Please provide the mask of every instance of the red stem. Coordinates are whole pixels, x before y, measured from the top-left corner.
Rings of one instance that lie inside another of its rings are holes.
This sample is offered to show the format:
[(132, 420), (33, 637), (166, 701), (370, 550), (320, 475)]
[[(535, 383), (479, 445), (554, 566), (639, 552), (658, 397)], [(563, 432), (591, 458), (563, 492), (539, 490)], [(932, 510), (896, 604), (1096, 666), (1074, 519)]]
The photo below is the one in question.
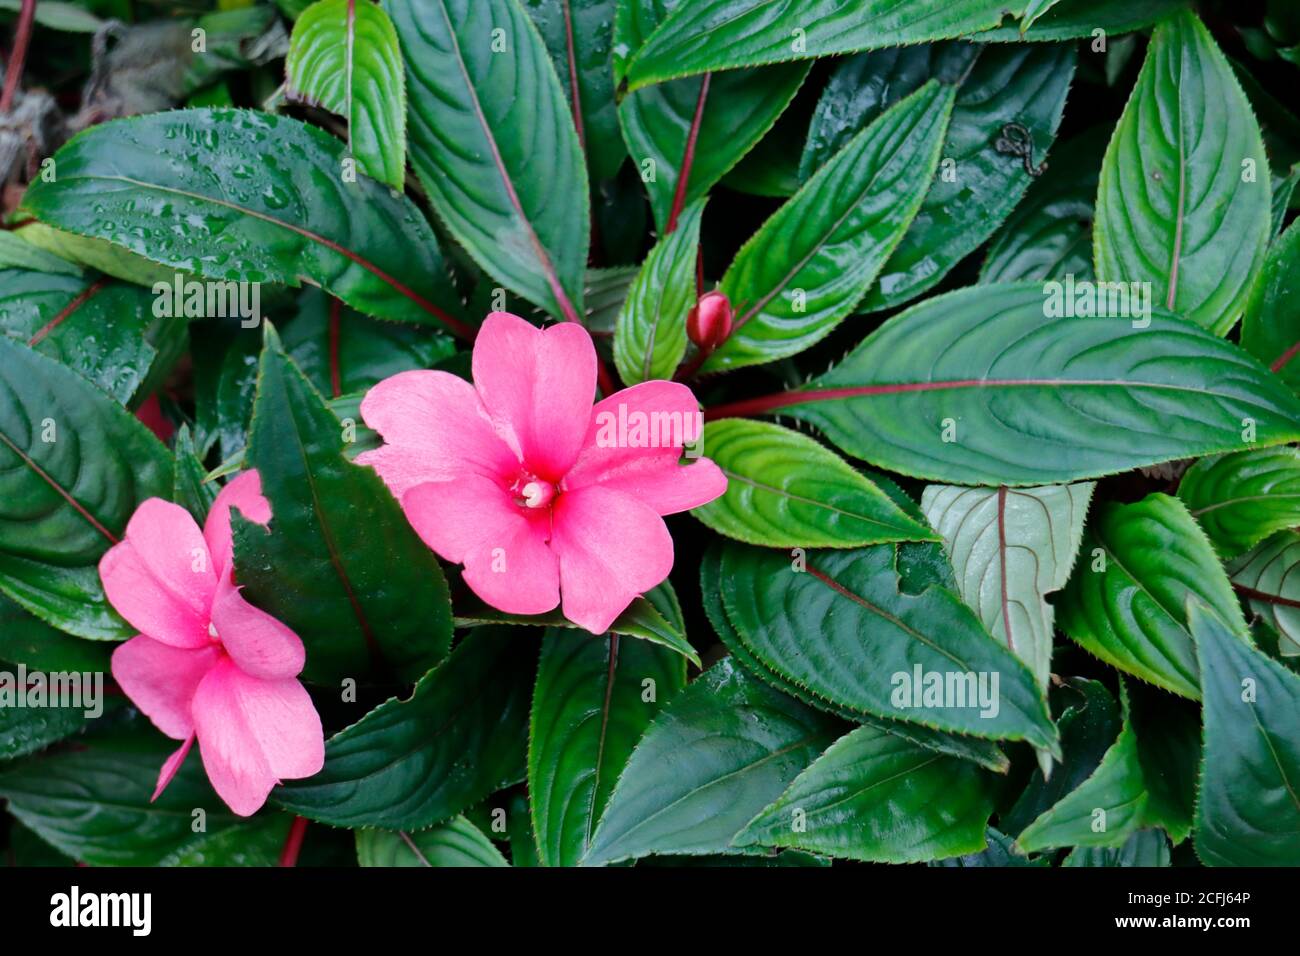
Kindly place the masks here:
[(26, 56), (31, 37), (37, 0), (22, 0), (19, 16), (15, 30), (14, 45), (6, 73), (2, 92), (0, 92), (0, 115), (9, 112), (24, 70)]
[(292, 822), (284, 844), (278, 865), (282, 867), (292, 867), (296, 866), (308, 823), (307, 819), (296, 815)]
[(711, 73), (704, 73), (691, 126), (688, 135), (673, 201), (664, 233), (668, 234), (674, 231), (684, 204), (698, 137), (711, 79)]
[(28, 347), (34, 347), (51, 333), (76, 310), (99, 291), (106, 283), (106, 279), (102, 278), (95, 281), (76, 297), (44, 326), (33, 335), (28, 343)]

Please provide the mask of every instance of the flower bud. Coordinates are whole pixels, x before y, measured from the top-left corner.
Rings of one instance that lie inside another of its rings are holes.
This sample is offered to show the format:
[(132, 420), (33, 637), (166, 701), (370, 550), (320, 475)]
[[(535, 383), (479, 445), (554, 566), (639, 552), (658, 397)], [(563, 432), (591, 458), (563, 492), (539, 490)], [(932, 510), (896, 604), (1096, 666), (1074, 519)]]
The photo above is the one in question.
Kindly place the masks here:
[(687, 316), (687, 333), (690, 339), (696, 346), (705, 351), (713, 351), (730, 335), (732, 320), (732, 308), (727, 296), (719, 291), (711, 291), (702, 296)]

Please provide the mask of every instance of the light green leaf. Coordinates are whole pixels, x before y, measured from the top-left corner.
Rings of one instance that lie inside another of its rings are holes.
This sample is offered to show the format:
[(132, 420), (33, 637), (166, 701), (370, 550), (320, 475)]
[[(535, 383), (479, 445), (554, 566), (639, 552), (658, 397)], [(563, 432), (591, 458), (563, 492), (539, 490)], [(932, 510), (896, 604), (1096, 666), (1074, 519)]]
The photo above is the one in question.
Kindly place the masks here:
[(687, 343), (686, 318), (696, 301), (696, 262), (703, 202), (696, 202), (686, 209), (673, 232), (661, 237), (650, 252), (628, 291), (617, 321), (614, 343), (614, 357), (620, 376), (628, 386), (655, 379), (671, 379), (686, 352)]
[(508, 863), (489, 838), (477, 827), (462, 815), (428, 829), (413, 832), (370, 829), (356, 831), (357, 861), (361, 867), (507, 867)]
[(736, 317), (731, 336), (704, 362), (703, 371), (728, 370), (796, 354), (828, 335), (861, 299), (911, 222), (932, 180), (954, 95), (953, 89), (932, 81), (887, 111), (849, 142), (759, 229), (737, 254), (723, 278), (721, 287), (735, 307)]
[(1143, 67), (1107, 151), (1100, 178), (1094, 234), (1096, 275), (1103, 282), (1150, 283), (1155, 301), (1218, 335), (1225, 335), (1238, 320), (1264, 256), (1270, 228), (1270, 190), (1268, 164), (1258, 124), (1228, 62), (1198, 18), (1182, 10), (1162, 22), (1154, 32)]
[(1225, 559), (1239, 556), (1275, 532), (1300, 525), (1300, 451), (1289, 445), (1200, 459), (1183, 475), (1177, 494)]
[(406, 103), (403, 66), (395, 28), (382, 8), (369, 0), (317, 0), (300, 15), (294, 25), (285, 66), (287, 95), (338, 114), (348, 121), (348, 145), (364, 173), (401, 191), (405, 183)]
[(880, 488), (838, 456), (807, 436), (771, 423), (740, 419), (726, 419), (705, 425), (703, 448), (729, 479), (725, 495), (692, 511), (693, 515), (714, 530), (747, 543), (777, 547), (854, 547), (888, 541), (934, 540), (934, 534), (903, 511)]
[(1094, 510), (1083, 544), (1083, 558), (1057, 604), (1059, 626), (1066, 634), (1098, 658), (1126, 672), (1191, 699), (1200, 699), (1195, 651), (1184, 612), (1189, 595), (1207, 603), (1239, 629), (1246, 627), (1230, 584), (1207, 538), (1180, 501), (1160, 493), (1131, 504), (1108, 502)]

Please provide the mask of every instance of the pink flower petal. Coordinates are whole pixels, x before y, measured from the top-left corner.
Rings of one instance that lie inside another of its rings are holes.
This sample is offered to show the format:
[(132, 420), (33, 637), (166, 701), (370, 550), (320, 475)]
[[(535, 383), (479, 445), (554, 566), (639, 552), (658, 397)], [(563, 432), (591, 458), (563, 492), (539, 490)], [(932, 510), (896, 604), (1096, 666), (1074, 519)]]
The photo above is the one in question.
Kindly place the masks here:
[(562, 323), (542, 330), (509, 313), (490, 313), (480, 329), (474, 345), (472, 363), (474, 382), (484, 405), (503, 437), (536, 475), (557, 482), (571, 466), (580, 451), (595, 392), (597, 369), (595, 350), (589, 334), (576, 323)]
[[(705, 504), (725, 492), (726, 480), (715, 464), (705, 458), (686, 465), (679, 464), (684, 440), (698, 437), (700, 425), (697, 400), (687, 386), (665, 381), (649, 381), (618, 392), (594, 406), (581, 454), (565, 479), (565, 488), (572, 490), (599, 485), (637, 497), (663, 516)], [(644, 425), (638, 433), (638, 422)]]
[(454, 482), (424, 483), (408, 491), (401, 500), (407, 518), (426, 544), (446, 560), (465, 564), (464, 578), (474, 592), (487, 603), (509, 614), (538, 614), (552, 609), (559, 603), (559, 583), (556, 559), (546, 543), (550, 530), (550, 512), (545, 508), (533, 510), (521, 508), (498, 482), (479, 476), (466, 476)]
[(225, 649), (240, 669), (251, 676), (268, 679), (291, 678), (300, 673), (305, 663), (305, 648), (299, 637), (278, 619), (244, 600), (237, 586), (226, 577), (219, 586), (212, 610), (212, 622)]
[(193, 518), (182, 507), (153, 497), (141, 503), (128, 523), (123, 541), (109, 549), (100, 560), (99, 571), (106, 595), (113, 607), (141, 633), (177, 647), (199, 647), (208, 643), (207, 618), (217, 578), (206, 543)]
[(232, 563), (233, 545), (230, 509), (235, 506), (244, 518), (264, 526), (268, 524), (272, 516), (270, 503), (262, 494), (259, 474), (255, 468), (240, 473), (220, 490), (206, 519), (203, 532), (212, 556), (214, 568), (223, 578), (228, 578)]
[(178, 772), (188, 754), (196, 736), (192, 733), (184, 739), (180, 747), (169, 756), (161, 768), (150, 802), (156, 801)]
[(561, 495), (554, 510), (553, 549), (558, 553), (564, 617), (594, 633), (603, 633), (634, 599), (666, 578), (674, 562), (673, 542), (662, 519), (651, 507), (629, 495), (596, 485)]
[(193, 713), (204, 766), (215, 790), (237, 815), (248, 816), (260, 809), (269, 793), (280, 779), (307, 777), (321, 770), (325, 756), (322, 725), (309, 696), (297, 679), (264, 680), (245, 674), (228, 658), (213, 668), (200, 685), (193, 700)]
[(198, 649), (177, 648), (145, 636), (137, 636), (116, 647), (111, 658), (111, 671), (114, 679), (134, 704), (168, 737), (182, 741), (194, 732), (191, 710), (192, 698), (202, 679), (221, 658), (220, 646), (210, 641)]
[(374, 466), (399, 500), (413, 486), (430, 481), (445, 481), (469, 473), (501, 477), (517, 470), (519, 461), (497, 434), (473, 386), (459, 377), (443, 372), (418, 370), (400, 373), (375, 384), (361, 402), (361, 413), (367, 425), (379, 432), (387, 444), (357, 457), (358, 463)]

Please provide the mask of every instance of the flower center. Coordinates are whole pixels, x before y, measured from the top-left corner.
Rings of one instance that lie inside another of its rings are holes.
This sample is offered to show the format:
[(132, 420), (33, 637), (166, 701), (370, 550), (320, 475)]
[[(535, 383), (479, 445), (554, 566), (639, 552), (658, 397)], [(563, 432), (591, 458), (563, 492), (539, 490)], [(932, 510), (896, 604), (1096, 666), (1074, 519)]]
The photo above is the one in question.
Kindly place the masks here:
[(541, 479), (532, 479), (522, 484), (519, 490), (522, 506), (533, 509), (545, 507), (551, 503), (555, 495), (555, 488), (553, 484)]

